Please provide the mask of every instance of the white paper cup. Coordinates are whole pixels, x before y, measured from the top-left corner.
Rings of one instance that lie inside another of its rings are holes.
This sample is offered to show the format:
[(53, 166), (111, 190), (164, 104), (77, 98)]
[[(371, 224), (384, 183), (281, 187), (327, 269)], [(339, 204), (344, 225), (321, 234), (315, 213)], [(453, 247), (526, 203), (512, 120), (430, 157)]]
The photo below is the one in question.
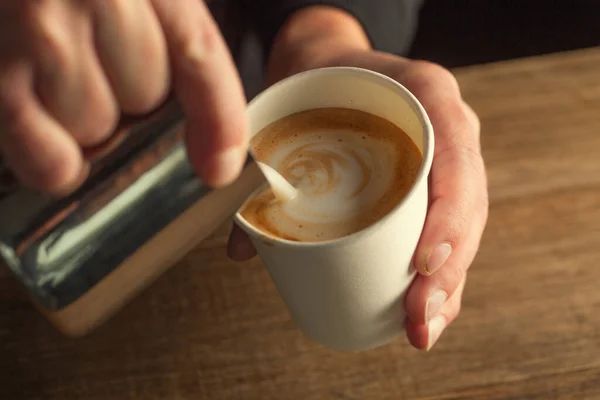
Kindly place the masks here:
[(423, 160), (414, 185), (405, 198), (384, 218), (360, 232), (339, 239), (317, 243), (302, 243), (273, 238), (253, 227), (238, 212), (234, 220), (249, 236), (297, 325), (306, 335), (326, 347), (343, 350), (363, 350), (386, 344), (403, 332), (405, 316), (403, 304), (404, 295), (415, 275), (411, 260), (423, 227), (428, 205), (428, 176), (432, 162), (434, 143), (433, 130), (425, 111), (416, 98), (404, 86), (385, 76), (365, 69), (337, 67), (309, 71), (293, 76), (274, 85), (258, 96), (250, 103), (247, 110), (250, 121), (251, 135), (255, 135), (269, 124), (291, 114), (310, 109), (332, 107), (341, 107), (361, 110), (384, 118), (402, 128), (411, 138), (423, 154)]

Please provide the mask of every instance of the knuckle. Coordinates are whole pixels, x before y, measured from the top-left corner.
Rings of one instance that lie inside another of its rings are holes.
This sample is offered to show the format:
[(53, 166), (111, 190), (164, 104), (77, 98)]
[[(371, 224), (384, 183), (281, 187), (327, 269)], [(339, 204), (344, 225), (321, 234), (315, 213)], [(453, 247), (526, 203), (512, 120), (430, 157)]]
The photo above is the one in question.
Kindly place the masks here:
[(37, 62), (43, 64), (39, 67), (43, 68), (42, 74), (55, 74), (58, 70), (70, 71), (74, 58), (69, 50), (69, 46), (68, 45), (56, 28), (46, 26), (39, 29), (38, 34), (38, 42), (35, 56), (39, 57), (38, 58)]
[(440, 65), (429, 61), (419, 60), (413, 61), (411, 77), (416, 86), (427, 87), (437, 86), (438, 87), (441, 85), (450, 87), (454, 91), (459, 94), (459, 84), (454, 74), (447, 69)]
[(447, 241), (451, 244), (453, 248), (456, 248), (457, 246), (466, 235), (471, 225), (471, 220), (470, 215), (467, 214), (471, 208), (470, 201), (466, 200), (461, 203), (459, 203), (449, 209), (447, 216)]
[(460, 157), (462, 161), (462, 163), (474, 173), (475, 173), (480, 180), (478, 183), (482, 182), (486, 182), (486, 171), (481, 152), (478, 146), (466, 145), (458, 148)]
[(444, 315), (447, 320), (448, 324), (455, 320), (458, 316), (459, 315), (462, 308), (462, 303), (461, 299), (457, 299), (457, 300), (450, 303), (448, 308), (444, 313)]
[(177, 60), (189, 70), (196, 70), (204, 68), (208, 60), (215, 51), (218, 40), (218, 33), (213, 29), (207, 26), (196, 28), (181, 28), (176, 31), (173, 43), (173, 51)]
[(451, 297), (448, 302), (448, 308), (445, 313), (448, 320), (451, 322), (459, 315), (462, 308), (462, 299), (466, 283), (467, 273), (463, 271), (463, 279), (459, 283)]
[(453, 286), (453, 292), (454, 292), (460, 287), (461, 283), (465, 281), (466, 277), (466, 269), (461, 267), (457, 265), (454, 269), (453, 267), (454, 274), (452, 282)]
[[(440, 154), (437, 162), (443, 158), (445, 169), (443, 173), (437, 175), (432, 184), (439, 187), (446, 187), (449, 191), (442, 201), (441, 206), (444, 212), (449, 240), (455, 244), (461, 241), (471, 228), (474, 221), (474, 216), (480, 216), (486, 222), (489, 205), (487, 190), (487, 178), (483, 160), (477, 148), (461, 146), (448, 151), (447, 156)], [(448, 186), (451, 181), (453, 186)]]
[(447, 69), (436, 63), (430, 61), (422, 60), (415, 60), (413, 66), (413, 67), (419, 70), (423, 73), (434, 75), (440, 75), (447, 74), (452, 75)]
[(472, 190), (467, 188), (463, 188), (456, 192), (450, 197), (444, 198), (436, 210), (437, 214), (441, 219), (439, 221), (442, 225), (441, 229), (443, 229), (445, 241), (455, 248), (460, 245), (468, 236), (471, 230), (475, 228), (475, 224), (478, 223), (477, 213), (478, 213), (477, 207), (478, 197), (471, 194)]
[[(487, 175), (483, 158), (478, 140), (466, 140), (458, 135), (452, 135), (453, 141), (441, 151), (436, 156), (438, 160), (444, 160), (444, 163), (455, 170), (466, 172), (468, 176), (473, 183), (487, 185)], [(473, 176), (478, 179), (473, 180)]]
[[(33, 57), (33, 61), (40, 68), (42, 73), (54, 73), (59, 70), (63, 69), (68, 70), (74, 60), (66, 34), (64, 25), (57, 23), (45, 9), (44, 5), (27, 7), (25, 22), (28, 26), (30, 35), (29, 46), (30, 56)], [(30, 0), (25, 3), (35, 3)], [(47, 3), (43, 1), (40, 3)]]
[(441, 288), (448, 294), (450, 301), (454, 300), (455, 296), (460, 288), (462, 283), (465, 279), (466, 275), (466, 269), (455, 263), (451, 263), (447, 268), (444, 268), (443, 276), (439, 279), (443, 280), (440, 283)]

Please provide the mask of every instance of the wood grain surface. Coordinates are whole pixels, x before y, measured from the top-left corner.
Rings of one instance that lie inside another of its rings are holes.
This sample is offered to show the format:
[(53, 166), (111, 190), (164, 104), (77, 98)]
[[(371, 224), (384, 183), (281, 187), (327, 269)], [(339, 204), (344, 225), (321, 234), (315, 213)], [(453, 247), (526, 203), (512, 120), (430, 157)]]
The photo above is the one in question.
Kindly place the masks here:
[(0, 399), (100, 400), (107, 399), (315, 399), (319, 400), (408, 399), (426, 400), (477, 399), (503, 400), (600, 399), (600, 48), (455, 70), (465, 97), (482, 119), (484, 152), (489, 174), (491, 202), (490, 219), (479, 254), (471, 270), (461, 314), (430, 353), (418, 352), (400, 340), (377, 350), (361, 353), (344, 353), (327, 350), (307, 339), (296, 329), (263, 267), (256, 261), (236, 265), (225, 258), (227, 226), (197, 248), (110, 321), (89, 336), (78, 340), (63, 338), (33, 309), (16, 284), (6, 274), (0, 273)]

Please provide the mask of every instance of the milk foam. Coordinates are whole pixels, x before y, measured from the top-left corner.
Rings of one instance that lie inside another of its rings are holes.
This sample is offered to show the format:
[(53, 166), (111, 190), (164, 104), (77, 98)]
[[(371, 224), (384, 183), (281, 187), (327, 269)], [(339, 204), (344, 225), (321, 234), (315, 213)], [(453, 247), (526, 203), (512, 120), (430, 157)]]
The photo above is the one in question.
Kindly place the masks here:
[(394, 157), (383, 142), (370, 138), (362, 139), (357, 135), (349, 135), (343, 131), (321, 131), (301, 138), (275, 153), (271, 162), (278, 171), (283, 171), (285, 177), (300, 191), (297, 199), (283, 204), (284, 212), (295, 220), (315, 223), (322, 222), (339, 222), (353, 217), (359, 212), (361, 207), (367, 207), (374, 204), (389, 188), (391, 181), (390, 174), (385, 173), (386, 167), (393, 167)]
[[(274, 168), (287, 180), (298, 189), (298, 195), (294, 199), (284, 202), (277, 201), (271, 193), (265, 192), (248, 202), (242, 213), (245, 219), (254, 226), (273, 235), (292, 240), (303, 241), (320, 241), (341, 237), (362, 229), (384, 216), (400, 201), (414, 180), (420, 160), (413, 155), (412, 165), (417, 167), (404, 168), (407, 160), (401, 158), (407, 154), (403, 149), (412, 144), (414, 154), (420, 155), (416, 147), (402, 131), (387, 121), (355, 110), (333, 109), (319, 109), (287, 117), (259, 134), (252, 142), (256, 158)], [(351, 119), (361, 118), (359, 122)]]

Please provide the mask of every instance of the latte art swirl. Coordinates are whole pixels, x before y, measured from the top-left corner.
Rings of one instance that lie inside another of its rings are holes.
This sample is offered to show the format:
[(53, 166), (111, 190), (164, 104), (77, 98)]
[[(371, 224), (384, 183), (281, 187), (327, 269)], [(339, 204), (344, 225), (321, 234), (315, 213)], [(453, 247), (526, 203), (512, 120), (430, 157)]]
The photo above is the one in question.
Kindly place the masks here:
[(361, 193), (367, 186), (371, 177), (370, 160), (365, 160), (366, 156), (370, 158), (371, 154), (364, 154), (367, 152), (354, 149), (347, 144), (343, 143), (343, 139), (338, 139), (338, 143), (327, 143), (332, 140), (326, 137), (322, 143), (305, 144), (288, 154), (280, 164), (280, 169), (288, 180), (295, 182), (302, 182), (306, 179), (306, 191), (313, 195), (323, 195), (331, 192), (344, 182), (343, 176), (353, 173), (358, 174), (356, 181), (356, 187), (350, 188), (351, 192), (346, 194), (349, 199)]
[(421, 161), (421, 154), (405, 133), (388, 121), (360, 111), (345, 109), (318, 109), (304, 112), (284, 118), (261, 131), (251, 142), (256, 158), (274, 168), (293, 185), (298, 189), (298, 197), (286, 202), (278, 202), (270, 191), (266, 191), (251, 199), (242, 210), (242, 216), (251, 224), (268, 234), (290, 240), (301, 241), (321, 241), (342, 237), (365, 228), (383, 217), (396, 206), (413, 184)]
[[(391, 184), (390, 174), (386, 174), (382, 167), (393, 163), (393, 155), (386, 151), (384, 143), (374, 140), (360, 139), (360, 136), (349, 136), (347, 131), (336, 131), (332, 130), (307, 135), (300, 140), (296, 139), (297, 147), (293, 148), (279, 160), (275, 157), (274, 162), (278, 171), (299, 190), (299, 198), (281, 205), (285, 215), (296, 221), (308, 223), (318, 223), (325, 220), (329, 222), (343, 222), (356, 217), (363, 210), (372, 208), (385, 193)], [(388, 162), (381, 162), (384, 157)], [(291, 144), (286, 149), (290, 150)], [(343, 140), (340, 136), (346, 136)]]

